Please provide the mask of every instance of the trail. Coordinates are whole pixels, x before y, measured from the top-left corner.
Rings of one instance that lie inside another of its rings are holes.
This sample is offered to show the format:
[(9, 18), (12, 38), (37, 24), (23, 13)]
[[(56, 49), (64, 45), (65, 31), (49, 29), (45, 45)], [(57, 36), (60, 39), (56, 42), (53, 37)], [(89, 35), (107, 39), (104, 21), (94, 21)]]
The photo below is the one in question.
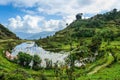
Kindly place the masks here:
[(111, 53), (109, 53), (107, 59), (106, 63), (103, 64), (99, 66), (96, 66), (93, 70), (88, 73), (88, 75), (90, 75), (96, 73), (101, 69), (111, 64), (114, 60), (114, 58)]
[(7, 39), (5, 40), (0, 40), (0, 44), (1, 43), (3, 42), (14, 41), (14, 39)]

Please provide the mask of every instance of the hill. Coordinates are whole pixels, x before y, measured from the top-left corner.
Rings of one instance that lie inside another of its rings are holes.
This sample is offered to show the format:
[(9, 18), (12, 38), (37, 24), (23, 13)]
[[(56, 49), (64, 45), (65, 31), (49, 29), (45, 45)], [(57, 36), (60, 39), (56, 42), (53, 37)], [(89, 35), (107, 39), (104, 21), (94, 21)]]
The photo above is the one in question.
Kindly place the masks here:
[(88, 45), (90, 43), (92, 39), (90, 39), (96, 36), (100, 36), (102, 39), (107, 40), (112, 40), (112, 38), (116, 39), (120, 37), (120, 11), (117, 11), (117, 9), (113, 9), (112, 11), (102, 14), (98, 14), (88, 19), (77, 19), (70, 24), (71, 25), (65, 25), (68, 27), (66, 28), (65, 29), (55, 33), (55, 35), (53, 36), (38, 40), (37, 43), (42, 46), (43, 46), (43, 48), (55, 51), (57, 50), (58, 51), (62, 50), (69, 51), (70, 49), (70, 43), (72, 46), (72, 48), (75, 48), (81, 44), (79, 43), (83, 44), (81, 43), (86, 43), (87, 41)]
[[(120, 68), (119, 70), (120, 62), (120, 21), (120, 11), (117, 11), (117, 9), (114, 9), (109, 12), (102, 14), (98, 14), (88, 19), (84, 19), (78, 18), (65, 28), (65, 29), (55, 33), (55, 35), (42, 39), (35, 41), (44, 48), (51, 51), (70, 51), (71, 53), (69, 57), (71, 68), (74, 70), (74, 64), (76, 60), (79, 61), (82, 59), (87, 59), (84, 61), (83, 62), (87, 64), (79, 69), (75, 69), (75, 71), (72, 72), (78, 76), (79, 77), (75, 80), (115, 80), (115, 79), (118, 80), (120, 79)], [(114, 73), (114, 74), (111, 73), (115, 72)]]
[(0, 25), (0, 39), (18, 39), (18, 37), (16, 37), (16, 35), (12, 32), (10, 31), (1, 24)]

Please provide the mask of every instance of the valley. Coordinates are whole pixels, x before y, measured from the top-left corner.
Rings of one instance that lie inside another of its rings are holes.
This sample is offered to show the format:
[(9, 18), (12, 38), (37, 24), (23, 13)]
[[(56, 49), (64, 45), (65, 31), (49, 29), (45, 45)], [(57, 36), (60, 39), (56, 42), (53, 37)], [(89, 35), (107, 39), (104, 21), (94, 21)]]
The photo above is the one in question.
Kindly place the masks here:
[[(35, 40), (27, 40), (19, 39), (14, 33), (10, 31), (2, 25), (0, 25), (0, 79), (3, 80), (120, 80), (120, 12), (115, 9), (114, 9), (109, 12), (102, 14), (98, 14), (90, 18), (86, 19), (77, 18), (77, 19), (70, 24), (64, 29), (57, 32), (52, 36), (48, 36), (45, 38), (43, 38)], [(5, 54), (6, 51), (8, 51), (13, 55), (17, 56), (17, 58), (12, 60), (8, 59)], [(81, 66), (76, 66), (77, 63), (81, 63), (83, 65), (77, 64)], [(32, 62), (33, 66), (31, 68), (30, 64)], [(43, 63), (47, 66), (43, 67), (42, 68)], [(59, 60), (64, 61), (60, 63), (59, 64)]]

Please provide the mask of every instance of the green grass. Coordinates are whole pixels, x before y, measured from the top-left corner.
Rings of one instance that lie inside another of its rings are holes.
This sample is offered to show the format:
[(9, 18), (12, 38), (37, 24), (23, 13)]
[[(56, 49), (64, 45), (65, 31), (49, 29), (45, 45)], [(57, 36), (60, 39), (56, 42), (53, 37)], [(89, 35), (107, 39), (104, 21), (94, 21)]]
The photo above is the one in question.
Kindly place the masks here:
[(120, 80), (120, 63), (115, 63), (111, 65), (110, 66), (100, 70), (99, 72), (92, 75), (88, 75), (79, 77), (77, 80)]
[(42, 69), (37, 71), (27, 68), (21, 66), (8, 60), (5, 56), (5, 54), (3, 52), (7, 46), (7, 43), (10, 42), (13, 44), (14, 42), (15, 45), (14, 46), (22, 42), (23, 42), (25, 41), (9, 40), (11, 41), (7, 40), (9, 41), (5, 40), (0, 40), (0, 45), (1, 43), (0, 48), (0, 76), (4, 75), (4, 79), (2, 80), (6, 79), (4, 80), (16, 80), (14, 79), (21, 80), (41, 80), (41, 77), (46, 77), (46, 78), (51, 80), (55, 80), (54, 71), (53, 69), (49, 70), (42, 70)]
[(90, 75), (96, 73), (103, 68), (104, 68), (110, 65), (110, 63), (111, 65), (114, 60), (114, 58), (110, 52), (106, 58), (107, 58), (107, 61), (104, 63), (100, 65), (99, 65), (93, 69), (93, 70), (88, 73), (88, 75)]
[(3, 56), (2, 55), (0, 51), (0, 77), (3, 73), (6, 80), (12, 80), (7, 78), (13, 78), (18, 79), (15, 77), (19, 77), (20, 79), (20, 80), (24, 79), (22, 80), (39, 80), (40, 76), (39, 78), (40, 75), (45, 75), (48, 79), (49, 77), (47, 76), (53, 76), (54, 74), (53, 70), (45, 70), (43, 73), (43, 70), (36, 71), (26, 68), (19, 66), (19, 65), (12, 62), (8, 60)]
[[(56, 78), (54, 74), (54, 70), (53, 69), (49, 70), (42, 70), (36, 71), (26, 68), (19, 66), (19, 65), (12, 62), (8, 60), (4, 57), (3, 52), (4, 49), (7, 45), (7, 40), (1, 40), (0, 51), (0, 76), (4, 74), (6, 80), (11, 80), (6, 78), (12, 78), (10, 77), (14, 78), (18, 77), (24, 80), (25, 77), (25, 80), (38, 80), (42, 77), (46, 77), (49, 80), (56, 80), (59, 78)], [(109, 56), (107, 55), (109, 54), (106, 54), (96, 61), (96, 62), (88, 64), (89, 65), (85, 67), (87, 68), (79, 69), (75, 69), (74, 75), (84, 74), (85, 71), (88, 71), (89, 72), (93, 70), (98, 66), (100, 66), (106, 64), (105, 66), (101, 66), (103, 67), (95, 73), (91, 75), (82, 75), (78, 78), (76, 77), (77, 79), (75, 80), (116, 80), (114, 79), (119, 80), (120, 76), (119, 73), (120, 75), (120, 65), (119, 61), (120, 57), (119, 50), (116, 54), (116, 49), (113, 55), (116, 57), (117, 57), (118, 61), (119, 62), (111, 64), (113, 61), (113, 57)], [(18, 41), (10, 40), (9, 42), (13, 43), (17, 45), (18, 44), (23, 41)], [(107, 46), (113, 46), (113, 48), (116, 44), (118, 47), (118, 41), (115, 41), (115, 44), (114, 42), (110, 43), (111, 44)], [(69, 49), (69, 45), (63, 45), (62, 48)], [(104, 46), (108, 43), (104, 42), (101, 46)], [(61, 76), (67, 76), (66, 74), (62, 74)], [(86, 40), (87, 43), (87, 40), (89, 44), (89, 40), (90, 39)], [(77, 45), (77, 43), (72, 44), (75, 45)], [(17, 72), (18, 69), (18, 74), (16, 74)], [(67, 80), (67, 79), (68, 78), (64, 79)], [(24, 75), (26, 74), (27, 76)], [(112, 74), (113, 72), (113, 76)], [(9, 76), (10, 75), (12, 76)]]

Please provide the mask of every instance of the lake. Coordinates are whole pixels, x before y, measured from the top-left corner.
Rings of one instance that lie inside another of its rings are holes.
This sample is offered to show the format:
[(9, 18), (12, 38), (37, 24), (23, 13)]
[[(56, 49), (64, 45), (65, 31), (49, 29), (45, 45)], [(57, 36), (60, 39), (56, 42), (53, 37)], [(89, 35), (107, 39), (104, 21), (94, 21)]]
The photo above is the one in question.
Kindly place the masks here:
[(52, 64), (56, 63), (57, 62), (64, 64), (65, 64), (65, 60), (64, 59), (70, 54), (66, 52), (62, 52), (56, 53), (44, 50), (42, 47), (36, 46), (38, 45), (34, 42), (25, 42), (23, 43), (22, 43), (18, 45), (13, 49), (11, 54), (14, 56), (18, 56), (16, 55), (20, 52), (24, 52), (31, 55), (36, 55), (34, 54), (40, 55), (38, 56), (42, 59), (41, 66), (44, 67), (46, 66), (45, 58), (46, 59), (52, 60)]

